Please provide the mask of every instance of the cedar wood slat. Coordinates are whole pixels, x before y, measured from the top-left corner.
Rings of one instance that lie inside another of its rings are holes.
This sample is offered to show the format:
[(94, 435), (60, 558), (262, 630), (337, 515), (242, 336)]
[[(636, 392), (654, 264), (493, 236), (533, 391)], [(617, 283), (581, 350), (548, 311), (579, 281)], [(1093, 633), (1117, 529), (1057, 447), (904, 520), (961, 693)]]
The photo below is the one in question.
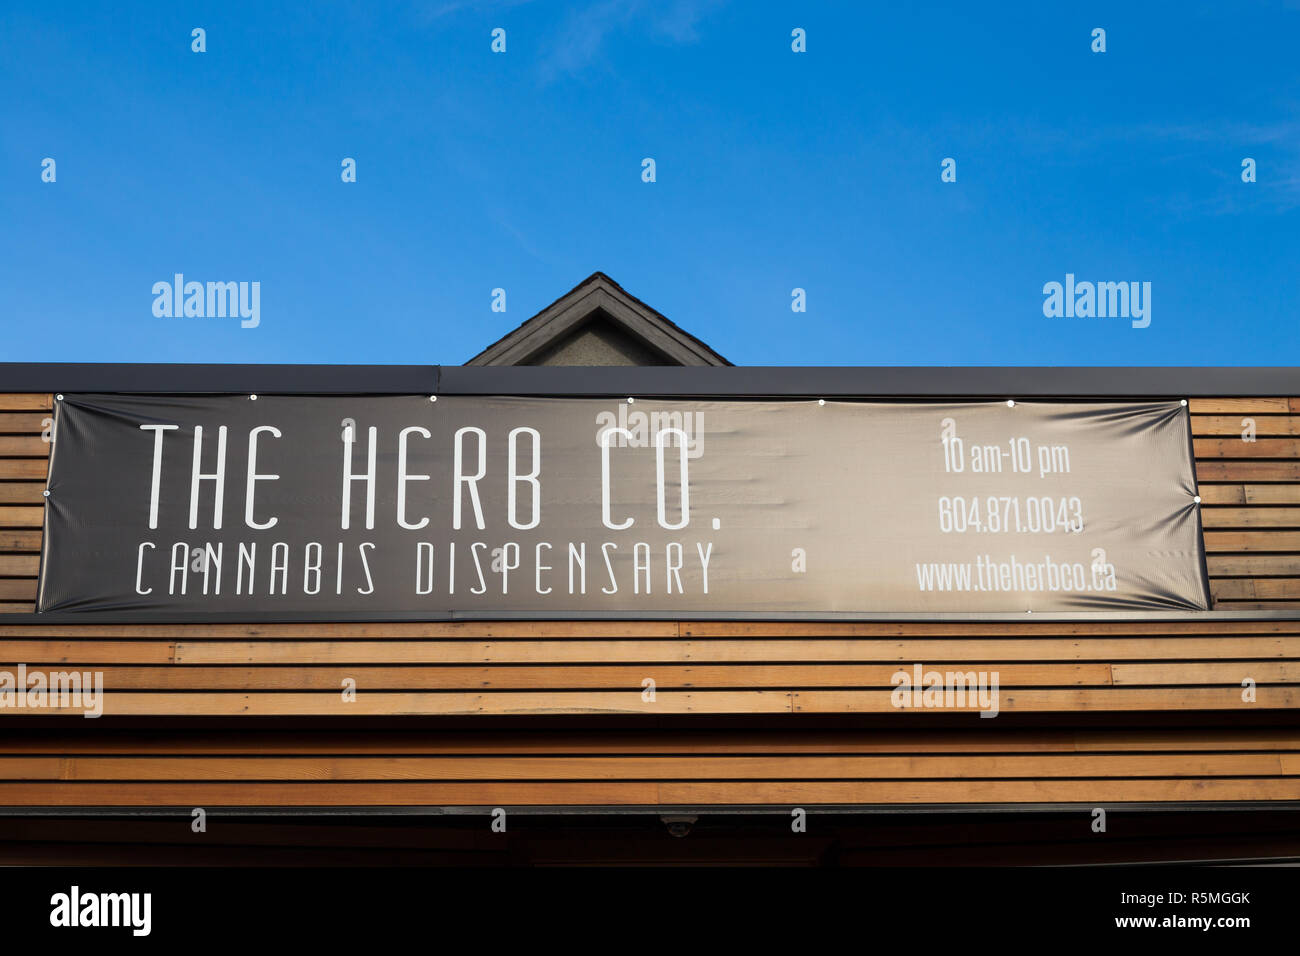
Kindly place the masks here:
[[(235, 667), (96, 667), (106, 688), (117, 690), (337, 690), (347, 678), (355, 679), (359, 691), (383, 690), (636, 689), (639, 694), (644, 677), (652, 677), (658, 688), (892, 687), (891, 678), (900, 669), (898, 664), (863, 665), (753, 664), (711, 665), (599, 665), (554, 666), (449, 666), (401, 667), (383, 666)], [(998, 666), (1000, 686), (1111, 685), (1111, 666), (1105, 663), (1003, 664)], [(1240, 683), (1243, 676), (1254, 676), (1257, 681), (1280, 682), (1293, 679), (1286, 662), (1237, 662), (1206, 666), (1201, 683)], [(0, 671), (16, 672), (17, 664), (0, 661)], [(927, 667), (949, 670), (958, 665), (930, 663)], [(1145, 683), (1184, 683), (1177, 679), (1162, 679)], [(1294, 677), (1300, 683), (1299, 661)]]
[[(105, 690), (101, 704), (105, 713), (114, 716), (321, 716), (325, 717), (607, 714), (682, 715), (814, 714), (899, 713), (889, 689), (731, 690), (658, 691), (653, 701), (644, 698), (640, 687), (619, 691), (599, 690), (577, 691), (358, 691), (355, 700), (344, 700), (339, 691), (301, 692), (270, 691), (141, 692)], [(1155, 688), (1127, 686), (1002, 689), (997, 702), (1001, 712), (1021, 711), (1047, 713), (1082, 711), (1223, 710), (1252, 711), (1300, 707), (1300, 688), (1278, 684), (1261, 684), (1255, 689), (1256, 701), (1244, 702), (1241, 686), (1188, 686)], [(38, 716), (81, 715), (79, 707), (16, 708), (7, 716), (14, 721)], [(964, 705), (915, 708), (916, 714), (933, 715), (982, 710), (972, 691)]]
[(52, 414), (48, 412), (34, 411), (36, 412), (0, 412), (0, 434), (13, 435), (28, 435), (32, 434), (41, 435), (52, 423)]
[(1063, 779), (928, 781), (710, 781), (418, 782), (122, 782), (0, 782), (0, 806), (153, 806), (157, 807), (286, 806), (494, 806), (645, 805), (684, 806), (719, 805), (1065, 803), (1106, 804), (1132, 802), (1289, 801), (1300, 799), (1300, 776), (1281, 777), (1154, 779)]
[(1084, 640), (1020, 639), (990, 640), (911, 639), (899, 640), (782, 640), (548, 641), (416, 641), (398, 642), (366, 641), (228, 642), (0, 640), (0, 658), (42, 665), (139, 664), (228, 665), (451, 664), (730, 664), (761, 664), (773, 662), (907, 663), (912, 662), (994, 663), (1022, 661), (1261, 660), (1300, 658), (1300, 637), (1240, 636), (1165, 638), (1091, 638)]
[(0, 393), (0, 411), (13, 411), (46, 410), (52, 409), (53, 403), (53, 393)]
[(0, 456), (11, 457), (42, 457), (48, 452), (48, 445), (38, 433), (37, 435), (0, 435)]
[(527, 732), (495, 730), (377, 731), (348, 728), (325, 731), (287, 730), (204, 730), (165, 728), (153, 730), (56, 731), (27, 735), (0, 735), (0, 755), (255, 755), (259, 757), (306, 755), (568, 755), (588, 753), (609, 755), (848, 754), (910, 753), (955, 755), (989, 753), (1239, 752), (1243, 751), (1300, 752), (1300, 727), (1198, 726), (1174, 728), (1000, 728), (981, 724), (964, 729), (824, 730), (812, 734), (805, 730), (769, 729), (759, 736), (748, 730), (661, 729), (607, 730), (597, 735), (572, 729), (548, 730), (543, 724)]
[(23, 482), (0, 482), (0, 503), (8, 505), (13, 504), (24, 505), (41, 504), (43, 500), (44, 483), (27, 481)]
[[(356, 680), (358, 691), (391, 690), (546, 690), (561, 689), (640, 690), (645, 676), (654, 678), (657, 689), (814, 688), (824, 687), (853, 688), (890, 687), (901, 665), (756, 665), (670, 666), (651, 664), (624, 666), (602, 664), (593, 666), (383, 667), (169, 667), (96, 666), (106, 687), (115, 690), (337, 690), (348, 677)], [(1258, 683), (1300, 683), (1300, 660), (1121, 664), (979, 664), (932, 661), (925, 663), (926, 670), (978, 672), (981, 668), (996, 667), (1000, 687), (1137, 686), (1241, 685), (1246, 677)], [(0, 662), (0, 670), (16, 671), (18, 664)]]
[(1009, 779), (1117, 776), (1132, 777), (1300, 776), (1300, 755), (1272, 753), (1218, 753), (1214, 754), (1123, 754), (914, 756), (897, 755), (663, 756), (465, 756), (417, 757), (369, 756), (279, 756), (254, 759), (249, 757), (25, 756), (0, 757), (0, 781), (140, 781), (263, 780), (267, 781), (368, 780), (384, 781), (589, 780), (881, 779), (986, 778)]
[[(600, 664), (592, 666), (393, 667), (389, 666), (331, 667), (247, 667), (95, 666), (106, 687), (115, 690), (268, 690), (335, 691), (346, 678), (356, 679), (358, 691), (393, 690), (554, 690), (559, 689), (638, 690), (644, 677), (653, 677), (658, 689), (813, 688), (889, 688), (901, 665), (722, 665), (670, 666), (651, 664), (628, 666)], [(1246, 677), (1258, 683), (1300, 683), (1300, 661), (1248, 661), (1140, 664), (979, 664), (930, 661), (924, 665), (927, 670), (972, 672), (989, 666), (996, 667), (1000, 688), (1135, 685), (1240, 685)], [(18, 664), (0, 662), (0, 670), (16, 672)]]
[(1194, 398), (1189, 400), (1189, 411), (1192, 416), (1215, 414), (1277, 414), (1286, 415), (1300, 411), (1300, 399), (1276, 397), (1272, 398)]
[(1263, 505), (1272, 504), (1283, 505), (1300, 504), (1300, 486), (1283, 484), (1278, 485), (1262, 484), (1202, 484), (1199, 489), (1205, 513), (1214, 511), (1216, 505)]
[(1202, 518), (1204, 527), (1208, 529), (1239, 528), (1300, 528), (1300, 507), (1269, 507), (1256, 505), (1243, 507), (1216, 507), (1203, 509)]
[(1254, 423), (1256, 437), (1273, 437), (1300, 436), (1300, 416), (1275, 414), (1235, 415), (1191, 415), (1191, 424), (1193, 435), (1198, 438), (1227, 436), (1241, 438), (1248, 430), (1248, 426), (1243, 422), (1243, 418), (1250, 418)]

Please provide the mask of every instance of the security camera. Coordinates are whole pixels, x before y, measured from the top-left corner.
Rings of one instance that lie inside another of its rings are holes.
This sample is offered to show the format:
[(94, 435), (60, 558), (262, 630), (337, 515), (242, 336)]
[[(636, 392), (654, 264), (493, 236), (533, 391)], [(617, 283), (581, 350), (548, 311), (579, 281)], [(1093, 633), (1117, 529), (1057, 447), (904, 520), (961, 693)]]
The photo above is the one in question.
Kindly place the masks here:
[(694, 824), (697, 820), (697, 816), (682, 816), (664, 815), (660, 818), (666, 826), (668, 831), (672, 836), (680, 838), (689, 834)]

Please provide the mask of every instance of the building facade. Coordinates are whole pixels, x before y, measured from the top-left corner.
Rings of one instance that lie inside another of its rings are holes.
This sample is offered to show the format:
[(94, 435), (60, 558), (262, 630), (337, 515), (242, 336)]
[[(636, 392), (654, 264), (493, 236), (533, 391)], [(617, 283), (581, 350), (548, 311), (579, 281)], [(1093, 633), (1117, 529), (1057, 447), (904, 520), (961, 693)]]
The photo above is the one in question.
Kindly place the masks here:
[[(913, 864), (1295, 859), (1300, 849), (1300, 378), (1293, 369), (740, 369), (599, 272), (462, 367), (0, 366), (0, 621), (0, 671), (54, 669), (103, 673), (103, 717), (0, 710), (0, 861), (8, 863), (330, 862), (351, 863), (747, 862)], [(483, 614), (447, 619), (240, 619), (37, 611), (57, 399), (65, 393), (670, 397), (714, 399), (1187, 401), (1210, 607), (1206, 611), (1079, 611), (1022, 616), (973, 612), (773, 615)], [(917, 664), (1001, 674), (999, 716), (890, 707), (894, 674)], [(344, 709), (334, 704), (349, 678), (361, 689)]]

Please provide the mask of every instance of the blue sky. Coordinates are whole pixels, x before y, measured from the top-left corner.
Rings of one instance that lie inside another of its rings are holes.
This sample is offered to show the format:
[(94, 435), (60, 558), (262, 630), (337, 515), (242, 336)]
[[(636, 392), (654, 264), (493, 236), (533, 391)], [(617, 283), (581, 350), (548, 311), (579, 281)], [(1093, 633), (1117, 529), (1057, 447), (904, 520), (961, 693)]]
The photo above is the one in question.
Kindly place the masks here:
[[(565, 3), (432, 0), (406, 3), (5, 3), (0, 31), (0, 361), (460, 363), (598, 269), (741, 365), (1300, 365), (1300, 3), (789, 3), (623, 0)], [(245, 330), (236, 319), (154, 317), (152, 286), (180, 272), (197, 281), (260, 281), (260, 326)], [(1044, 317), (1044, 282), (1078, 280), (1151, 282), (1151, 326), (1139, 330), (1123, 319)], [(340, 181), (342, 158), (357, 160), (357, 182)], [(957, 182), (939, 181), (944, 157), (957, 160)], [(791, 312), (792, 288), (806, 289), (807, 313)], [(1257, 182), (1241, 182), (1242, 158), (1257, 161)], [(192, 28), (206, 29), (206, 53), (191, 52)], [(506, 29), (506, 53), (490, 51), (493, 28)], [(655, 158), (657, 182), (642, 182), (642, 158)], [(793, 28), (806, 30), (807, 53), (791, 51)], [(1090, 51), (1095, 27), (1106, 29), (1106, 53)], [(495, 287), (506, 289), (506, 313), (490, 310)], [(43, 158), (56, 160), (56, 182), (41, 182)]]

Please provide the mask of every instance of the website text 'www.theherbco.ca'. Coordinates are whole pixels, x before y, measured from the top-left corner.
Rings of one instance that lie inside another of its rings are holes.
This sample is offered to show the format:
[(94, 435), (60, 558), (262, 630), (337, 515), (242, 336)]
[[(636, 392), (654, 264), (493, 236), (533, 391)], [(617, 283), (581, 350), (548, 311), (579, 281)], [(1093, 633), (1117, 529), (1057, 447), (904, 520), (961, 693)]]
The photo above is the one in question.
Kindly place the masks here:
[(1086, 566), (1082, 562), (1056, 561), (1048, 554), (1039, 560), (1021, 561), (1013, 554), (1007, 561), (999, 561), (984, 553), (969, 562), (919, 562), (915, 564), (919, 589), (923, 591), (986, 592), (1044, 592), (1069, 593), (1117, 591), (1115, 568), (1111, 563), (1096, 562)]

